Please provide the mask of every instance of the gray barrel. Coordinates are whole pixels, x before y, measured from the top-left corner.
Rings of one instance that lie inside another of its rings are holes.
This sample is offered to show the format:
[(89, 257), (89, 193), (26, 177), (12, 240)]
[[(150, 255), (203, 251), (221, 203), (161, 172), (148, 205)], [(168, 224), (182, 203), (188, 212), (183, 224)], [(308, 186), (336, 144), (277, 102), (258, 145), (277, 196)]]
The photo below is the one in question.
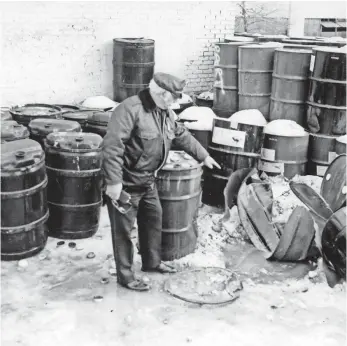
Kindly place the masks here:
[(215, 76), (214, 91), (213, 110), (216, 115), (220, 117), (227, 118), (229, 117), (238, 110), (238, 47), (249, 43), (245, 42), (231, 42), (229, 43), (217, 43), (215, 49), (215, 64), (214, 68)]
[(50, 236), (68, 239), (77, 239), (90, 237), (96, 233), (99, 225), (100, 210), (102, 202), (101, 191), (102, 178), (101, 175), (101, 150), (100, 146), (102, 139), (99, 135), (88, 133), (59, 132), (49, 134), (46, 139), (45, 147), (46, 153), (46, 167), (48, 178), (48, 203), (50, 211), (50, 216), (48, 221)]
[(238, 72), (239, 88), (239, 110), (256, 109), (260, 111), (267, 120), (269, 119), (273, 66), (275, 49), (280, 47), (279, 43), (271, 45), (247, 45), (239, 47), (239, 68)]
[(87, 119), (87, 122), (85, 127), (85, 131), (88, 132), (97, 134), (101, 136), (102, 137), (104, 137), (107, 131), (108, 124), (111, 118), (113, 111), (102, 112), (100, 111), (98, 112), (90, 113)]
[(139, 38), (117, 38), (113, 40), (113, 78), (114, 100), (120, 102), (131, 96), (136, 95), (141, 90), (148, 87), (149, 83), (152, 78), (154, 73), (155, 57), (155, 41), (151, 39)]
[(336, 136), (340, 136), (346, 134), (346, 49), (343, 50), (331, 47), (321, 47), (313, 49), (314, 54), (312, 62), (313, 68), (312, 76), (310, 76), (310, 81), (307, 102), (307, 125), (310, 132)]
[(270, 115), (269, 120), (284, 119), (292, 120), (296, 122), (301, 126), (305, 126), (306, 120), (305, 104), (307, 97), (309, 80), (308, 80), (311, 55), (311, 50), (306, 50), (286, 49), (282, 48), (276, 50), (274, 54), (274, 68), (272, 76), (272, 85), (270, 111)]
[(17, 260), (33, 256), (42, 250), (45, 246), (48, 236), (47, 221), (49, 214), (46, 195), (47, 183), (47, 179), (45, 167), (45, 156), (43, 150), (37, 142), (29, 139), (23, 139), (10, 142), (1, 145), (1, 260)]

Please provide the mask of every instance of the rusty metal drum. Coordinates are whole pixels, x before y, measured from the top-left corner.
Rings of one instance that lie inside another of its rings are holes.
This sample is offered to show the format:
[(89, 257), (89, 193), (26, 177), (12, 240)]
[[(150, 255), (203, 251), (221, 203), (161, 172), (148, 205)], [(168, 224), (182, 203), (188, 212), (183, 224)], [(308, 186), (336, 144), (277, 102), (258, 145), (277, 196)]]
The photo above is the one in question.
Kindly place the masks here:
[(183, 151), (170, 151), (168, 159), (166, 163), (158, 173), (157, 182), (158, 192), (162, 207), (163, 212), (162, 231), (162, 259), (165, 261), (176, 259), (183, 257), (194, 251), (196, 245), (198, 234), (197, 226), (196, 222), (201, 193), (202, 164), (200, 164)]
[(51, 133), (60, 132), (81, 132), (81, 127), (79, 123), (75, 121), (66, 120), (60, 119), (35, 119), (30, 122), (28, 126), (30, 130), (30, 138), (40, 143), (44, 149), (44, 141), (47, 136)]
[(112, 114), (113, 111), (109, 110), (111, 111), (103, 112), (97, 112), (91, 113), (88, 115), (87, 122), (85, 127), (85, 131), (88, 132), (97, 134), (101, 136), (102, 137), (104, 137), (107, 131), (108, 124), (111, 118)]
[(346, 50), (329, 47), (321, 47), (313, 49), (314, 54), (311, 65), (312, 75), (310, 78), (310, 82), (307, 103), (307, 125), (310, 132), (328, 135), (340, 136), (346, 134)]
[(96, 233), (99, 225), (100, 210), (102, 202), (101, 191), (102, 180), (101, 173), (101, 151), (100, 144), (102, 139), (99, 135), (88, 133), (59, 132), (49, 134), (46, 139), (45, 147), (46, 155), (46, 167), (48, 178), (48, 203), (50, 211), (50, 216), (48, 221), (50, 236), (66, 239), (78, 239), (90, 237)]
[(17, 122), (13, 120), (9, 120), (1, 123), (1, 143), (28, 138), (30, 134), (28, 128), (23, 125), (17, 123)]
[(309, 80), (308, 80), (311, 55), (311, 50), (295, 49), (289, 49), (281, 48), (275, 50), (274, 57), (274, 68), (272, 76), (272, 85), (271, 96), (270, 113), (269, 120), (284, 119), (292, 120), (304, 127), (306, 122), (305, 104), (307, 97)]
[(19, 139), (21, 140), (12, 141), (1, 145), (1, 260), (17, 260), (33, 256), (41, 251), (45, 246), (48, 235), (47, 221), (49, 214), (47, 202), (47, 177), (45, 167), (45, 157), (44, 152), (38, 143), (30, 139)]

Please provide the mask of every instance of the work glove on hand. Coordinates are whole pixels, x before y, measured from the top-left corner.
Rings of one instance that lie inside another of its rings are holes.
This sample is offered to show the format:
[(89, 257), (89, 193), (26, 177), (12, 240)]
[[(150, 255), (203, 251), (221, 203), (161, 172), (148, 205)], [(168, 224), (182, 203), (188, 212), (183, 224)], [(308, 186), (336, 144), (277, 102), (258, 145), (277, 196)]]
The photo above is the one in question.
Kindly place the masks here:
[(117, 201), (119, 198), (121, 194), (123, 187), (122, 183), (118, 183), (118, 184), (111, 185), (107, 185), (106, 192), (105, 192), (107, 196), (109, 196), (112, 200)]
[(204, 165), (210, 169), (214, 169), (212, 168), (215, 167), (219, 169), (221, 169), (220, 165), (210, 156), (207, 156), (204, 161)]

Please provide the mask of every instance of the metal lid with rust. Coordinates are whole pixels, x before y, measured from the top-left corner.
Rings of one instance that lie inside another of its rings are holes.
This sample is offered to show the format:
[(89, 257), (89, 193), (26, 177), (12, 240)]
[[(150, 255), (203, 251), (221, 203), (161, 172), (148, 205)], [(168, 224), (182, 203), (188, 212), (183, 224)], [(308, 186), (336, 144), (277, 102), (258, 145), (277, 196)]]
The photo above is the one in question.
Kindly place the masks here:
[(27, 104), (23, 106), (17, 106), (10, 109), (10, 113), (14, 116), (26, 116), (34, 118), (37, 117), (52, 117), (52, 118), (60, 114), (61, 112), (61, 108), (59, 107), (47, 104), (37, 104), (33, 103), (35, 104)]
[(50, 133), (46, 138), (46, 147), (52, 147), (64, 151), (92, 151), (101, 150), (100, 145), (102, 141), (102, 137), (96, 134), (90, 133), (84, 133), (62, 132), (58, 132), (56, 133)]
[(44, 162), (45, 155), (43, 150), (38, 142), (30, 139), (22, 139), (14, 141), (5, 143), (1, 145), (1, 174), (14, 172), (19, 170), (28, 169), (39, 164), (39, 163)]
[(165, 164), (162, 168), (162, 170), (166, 171), (177, 170), (183, 170), (187, 169), (187, 170), (200, 167), (202, 166), (202, 163), (198, 163), (194, 158), (183, 151), (170, 151), (167, 160)]
[(77, 121), (80, 123), (85, 123), (90, 115), (97, 111), (95, 110), (83, 110), (81, 109), (77, 111), (67, 112), (62, 114), (62, 117), (66, 120), (70, 120)]
[(330, 207), (334, 212), (338, 210), (342, 207), (346, 205), (347, 189), (346, 175), (347, 161), (347, 154), (342, 154), (335, 158), (330, 164), (324, 175), (321, 187), (321, 195), (330, 206)]
[(75, 121), (66, 120), (60, 119), (47, 119), (43, 118), (41, 119), (35, 119), (30, 122), (28, 126), (30, 130), (31, 134), (40, 136), (44, 136), (44, 137), (53, 132), (81, 132), (81, 127), (79, 123)]
[(28, 129), (24, 126), (20, 124), (13, 120), (9, 120), (4, 122), (1, 124), (1, 140), (2, 142), (6, 142), (18, 140), (28, 138), (30, 134)]

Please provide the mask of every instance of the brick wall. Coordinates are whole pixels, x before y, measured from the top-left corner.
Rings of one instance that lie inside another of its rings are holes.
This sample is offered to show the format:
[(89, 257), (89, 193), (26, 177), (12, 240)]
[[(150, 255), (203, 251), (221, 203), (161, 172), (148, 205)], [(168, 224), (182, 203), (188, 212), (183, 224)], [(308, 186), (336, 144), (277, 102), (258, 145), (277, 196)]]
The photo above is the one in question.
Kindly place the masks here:
[(88, 96), (103, 95), (112, 98), (113, 93), (112, 80), (112, 62), (113, 46), (112, 39), (116, 37), (149, 37), (156, 41), (155, 70), (167, 72), (186, 78), (189, 83), (185, 92), (191, 93), (209, 89), (213, 84), (214, 44), (233, 34), (236, 5), (232, 2), (42, 2), (1, 2), (0, 9), (2, 17), (1, 34), (1, 88), (3, 105), (12, 105), (30, 102), (68, 103), (81, 101)]

